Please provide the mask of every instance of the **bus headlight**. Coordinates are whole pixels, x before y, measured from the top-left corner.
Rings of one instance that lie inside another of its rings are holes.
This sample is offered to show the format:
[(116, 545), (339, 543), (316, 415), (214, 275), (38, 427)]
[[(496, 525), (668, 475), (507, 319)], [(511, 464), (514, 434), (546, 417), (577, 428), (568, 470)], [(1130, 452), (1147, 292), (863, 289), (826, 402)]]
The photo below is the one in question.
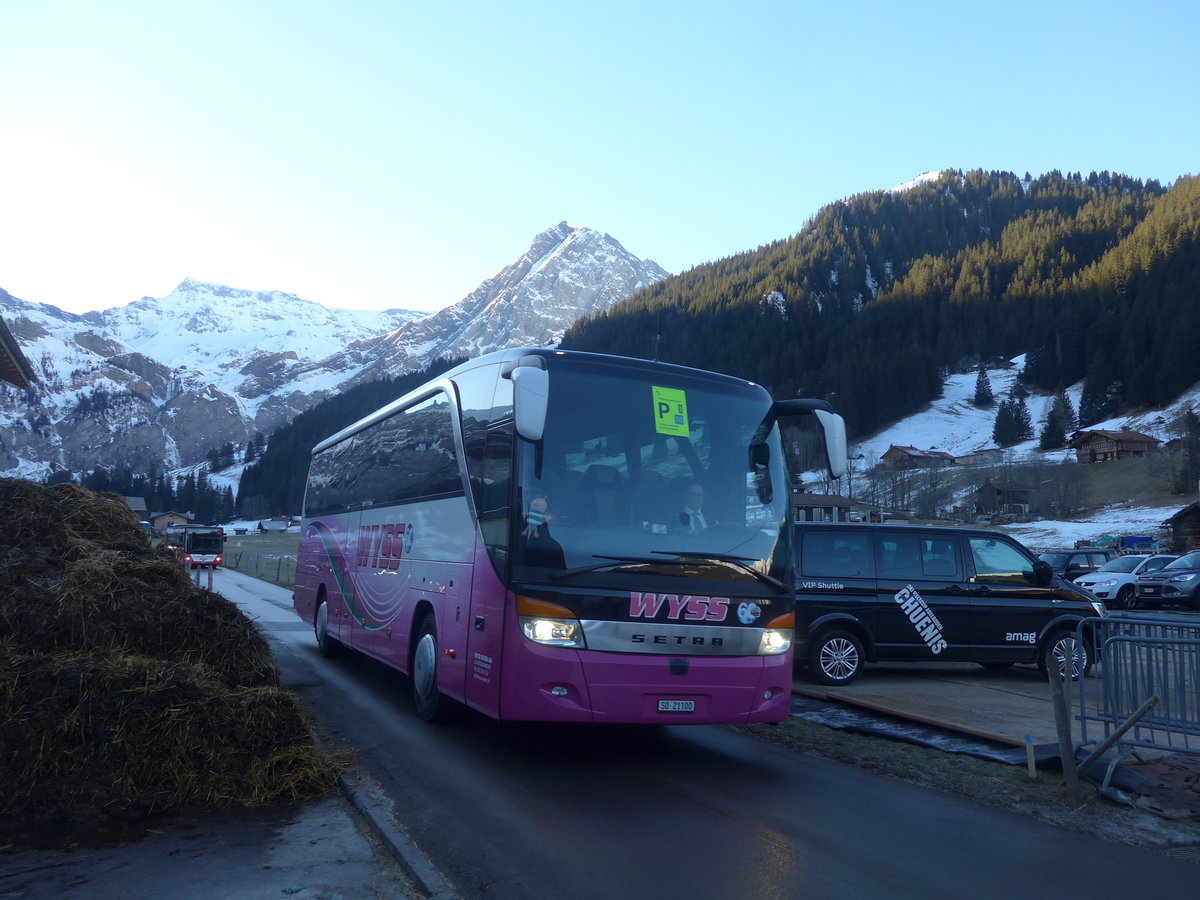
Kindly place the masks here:
[(530, 640), (543, 645), (584, 649), (587, 645), (578, 619), (556, 619), (528, 616), (521, 616), (520, 623), (524, 634)]
[(778, 655), (786, 652), (790, 649), (793, 638), (793, 629), (764, 628), (762, 634), (758, 651), (758, 655)]
[(520, 595), (516, 596), (517, 611), (520, 625), (525, 636), (530, 640), (542, 645), (586, 649), (586, 642), (580, 622), (568, 608), (552, 602)]

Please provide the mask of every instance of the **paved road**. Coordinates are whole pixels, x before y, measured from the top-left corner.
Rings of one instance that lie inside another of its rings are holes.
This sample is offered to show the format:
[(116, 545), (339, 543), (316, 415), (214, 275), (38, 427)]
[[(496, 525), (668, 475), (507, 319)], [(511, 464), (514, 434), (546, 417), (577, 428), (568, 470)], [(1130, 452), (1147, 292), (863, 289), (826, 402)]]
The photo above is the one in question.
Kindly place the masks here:
[(468, 714), (450, 727), (429, 726), (414, 715), (406, 679), (364, 659), (324, 660), (315, 653), (310, 630), (289, 611), (289, 593), (232, 573), (220, 573), (217, 588), (254, 615), (273, 642), (287, 684), (299, 692), (357, 753), (411, 840), (463, 898), (744, 896), (763, 897), (1011, 897), (1016, 891), (1043, 895), (1168, 897), (1191, 895), (1197, 867), (1156, 853), (1109, 843), (781, 749), (718, 727), (672, 727), (659, 730), (502, 725)]

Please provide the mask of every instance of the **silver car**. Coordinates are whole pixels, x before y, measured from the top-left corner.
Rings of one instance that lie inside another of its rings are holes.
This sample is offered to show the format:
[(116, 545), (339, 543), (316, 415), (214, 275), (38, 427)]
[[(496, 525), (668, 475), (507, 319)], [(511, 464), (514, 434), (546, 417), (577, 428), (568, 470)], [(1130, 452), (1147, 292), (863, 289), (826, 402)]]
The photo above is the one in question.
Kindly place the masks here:
[(1155, 571), (1178, 558), (1178, 554), (1129, 554), (1112, 559), (1095, 571), (1075, 578), (1073, 582), (1089, 591), (1109, 607), (1115, 609), (1133, 609), (1136, 605), (1136, 582), (1139, 575)]

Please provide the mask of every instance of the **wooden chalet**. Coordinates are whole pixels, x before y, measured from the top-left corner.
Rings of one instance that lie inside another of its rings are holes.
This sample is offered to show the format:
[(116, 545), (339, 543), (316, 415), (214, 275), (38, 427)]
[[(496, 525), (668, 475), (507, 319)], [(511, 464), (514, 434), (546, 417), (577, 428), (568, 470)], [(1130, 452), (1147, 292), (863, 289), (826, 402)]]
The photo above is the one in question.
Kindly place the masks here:
[(995, 356), (990, 358), (983, 363), (985, 370), (1010, 370), (1016, 367), (1014, 362), (1002, 356)]
[(1027, 487), (995, 485), (989, 477), (971, 496), (974, 514), (978, 515), (1003, 514), (1028, 515), (1033, 490)]
[(999, 448), (980, 448), (963, 455), (954, 457), (954, 465), (967, 466), (975, 466), (1000, 463), (1003, 459), (1005, 451)]
[(815, 494), (794, 490), (791, 496), (792, 518), (793, 522), (809, 522), (850, 521), (850, 513), (851, 503), (848, 499), (838, 495)]
[(123, 499), (128, 507), (139, 515), (139, 518), (145, 520), (148, 509), (144, 498), (139, 496), (124, 496)]
[(1200, 546), (1200, 503), (1192, 502), (1180, 510), (1164, 522), (1163, 526), (1171, 529), (1172, 539), (1171, 543), (1175, 552), (1187, 552)]
[(1087, 464), (1150, 455), (1156, 452), (1160, 441), (1152, 436), (1133, 431), (1113, 431), (1096, 429), (1076, 431), (1071, 437), (1069, 445), (1076, 453), (1077, 461), (1082, 464)]
[(888, 469), (933, 468), (951, 465), (955, 464), (955, 459), (951, 454), (936, 450), (922, 450), (911, 446), (893, 445), (881, 455), (881, 464)]
[(160, 532), (164, 531), (167, 527), (175, 525), (187, 525), (193, 523), (193, 518), (190, 514), (172, 511), (168, 511), (153, 514), (149, 520), (154, 530)]

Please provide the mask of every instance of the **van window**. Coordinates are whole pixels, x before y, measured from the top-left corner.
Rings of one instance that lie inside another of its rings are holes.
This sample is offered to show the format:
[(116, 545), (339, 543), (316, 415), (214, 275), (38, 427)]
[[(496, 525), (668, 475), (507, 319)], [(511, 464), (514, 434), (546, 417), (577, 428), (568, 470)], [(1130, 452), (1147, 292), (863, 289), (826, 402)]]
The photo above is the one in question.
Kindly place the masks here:
[(805, 534), (803, 539), (801, 567), (804, 575), (812, 577), (872, 577), (874, 573), (871, 557), (870, 544), (871, 535), (865, 532), (859, 533), (813, 531)]
[(988, 538), (970, 537), (969, 544), (976, 571), (976, 582), (1034, 584), (1033, 563), (1016, 548), (1008, 543)]
[(879, 537), (879, 552), (878, 569), (880, 577), (900, 580), (930, 578), (958, 578), (961, 571), (956, 541), (946, 537), (924, 536), (917, 534), (884, 534)]

